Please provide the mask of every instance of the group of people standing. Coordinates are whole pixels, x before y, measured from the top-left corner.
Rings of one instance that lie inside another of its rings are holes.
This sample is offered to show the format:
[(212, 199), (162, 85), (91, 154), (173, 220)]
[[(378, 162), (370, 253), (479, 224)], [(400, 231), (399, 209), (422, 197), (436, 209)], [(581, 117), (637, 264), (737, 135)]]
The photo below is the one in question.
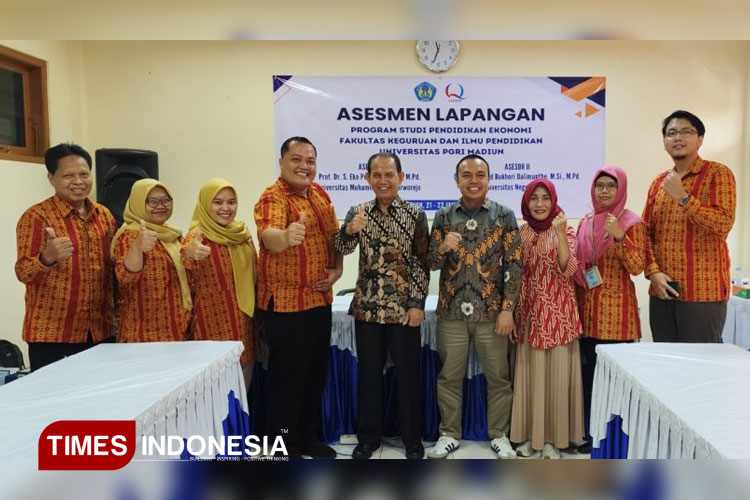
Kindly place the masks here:
[(577, 231), (569, 226), (552, 182), (543, 178), (529, 182), (520, 206), (525, 224), (519, 228), (512, 210), (488, 198), (490, 165), (481, 155), (467, 155), (457, 163), (454, 177), (461, 199), (437, 211), (430, 231), (424, 211), (397, 194), (405, 175), (398, 155), (384, 151), (369, 158), (366, 177), (375, 199), (350, 208), (340, 228), (328, 193), (316, 182), (317, 150), (306, 137), (290, 137), (280, 147), (280, 178), (265, 190), (254, 208), (260, 251), (258, 256), (246, 225), (236, 220), (237, 192), (229, 182), (214, 178), (201, 188), (187, 237), (167, 223), (172, 211), (172, 195), (164, 184), (149, 178), (135, 183), (125, 209), (125, 223), (118, 230), (107, 208), (89, 201), (91, 158), (80, 146), (60, 144), (46, 152), (47, 174), (57, 194), (25, 211), (18, 225), (17, 277), (27, 285), (24, 330), (33, 370), (102, 341), (143, 341), (202, 339), (244, 340), (243, 365), (252, 359), (254, 330), (261, 322), (268, 348), (268, 434), (283, 436), (290, 457), (334, 458), (337, 453), (320, 439), (321, 398), (327, 375), (331, 328), (332, 287), (342, 274), (343, 256), (359, 249), (359, 271), (350, 313), (354, 315), (358, 365), (358, 442), (352, 457), (366, 459), (381, 445), (383, 417), (382, 372), (388, 355), (393, 360), (397, 383), (400, 428), (407, 458), (423, 458), (420, 370), (421, 329), (431, 270), (440, 270), (437, 342), (442, 365), (437, 382), (437, 397), (441, 418), (440, 437), (426, 455), (442, 459), (460, 446), (463, 382), (470, 342), (474, 343), (487, 383), (487, 417), (491, 448), (502, 459), (536, 454), (555, 459), (572, 444), (584, 447), (597, 343), (633, 341), (642, 337), (633, 277), (643, 272), (651, 282), (650, 322), (654, 341), (719, 341), (729, 295), (729, 258), (725, 239), (733, 224), (736, 199), (734, 178), (727, 166), (701, 159), (698, 153), (706, 129), (691, 112), (675, 111), (662, 122), (663, 144), (675, 165), (653, 181), (642, 217), (627, 209), (627, 176), (621, 168), (606, 165), (595, 173), (591, 188), (592, 212), (581, 219)]
[(222, 179), (211, 179), (201, 187), (187, 236), (168, 224), (173, 210), (173, 195), (166, 185), (154, 179), (143, 179), (134, 183), (124, 210), (124, 224), (117, 228), (110, 210), (88, 199), (92, 187), (91, 155), (76, 144), (61, 144), (47, 150), (45, 157), (49, 180), (55, 190), (55, 195), (25, 210), (17, 225), (17, 248), (16, 275), (26, 286), (26, 310), (23, 327), (23, 339), (28, 343), (31, 370), (35, 370), (101, 342), (180, 341), (189, 337), (196, 340), (240, 340), (245, 346), (241, 361), (247, 372), (253, 351), (256, 251), (249, 230), (244, 223), (236, 220), (237, 196), (234, 186)]

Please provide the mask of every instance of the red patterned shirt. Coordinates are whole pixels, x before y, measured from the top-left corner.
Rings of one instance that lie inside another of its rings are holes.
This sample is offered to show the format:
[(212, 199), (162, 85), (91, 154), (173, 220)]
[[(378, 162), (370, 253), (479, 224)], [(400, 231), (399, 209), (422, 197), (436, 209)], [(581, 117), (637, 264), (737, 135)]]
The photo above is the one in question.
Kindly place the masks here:
[(138, 231), (127, 230), (118, 238), (115, 248), (115, 269), (122, 301), (118, 342), (178, 341), (186, 340), (191, 312), (183, 307), (180, 284), (174, 261), (159, 241), (152, 250), (143, 255), (143, 268), (138, 272), (129, 272), (124, 265), (124, 259), (138, 235)]
[(603, 280), (603, 284), (593, 289), (577, 286), (578, 300), (583, 327), (583, 336), (604, 340), (632, 340), (641, 338), (641, 331), (635, 287), (630, 275), (638, 275), (643, 272), (645, 260), (646, 232), (644, 223), (637, 223), (629, 228), (622, 242), (613, 242), (596, 264)]
[[(212, 241), (204, 236), (201, 242), (210, 248), (209, 256), (201, 260), (194, 260), (184, 256), (184, 249), (181, 255), (181, 261), (191, 276), (194, 290), (192, 332), (194, 340), (227, 340), (242, 341), (245, 348), (241, 357), (241, 362), (244, 366), (253, 354), (253, 319), (240, 310), (236, 294), (234, 275), (230, 254), (227, 246)], [(194, 239), (196, 233), (190, 232), (182, 243), (183, 249)], [(257, 261), (253, 256), (253, 262)]]
[[(110, 243), (116, 229), (115, 219), (105, 206), (86, 200), (87, 217), (82, 219), (74, 208), (56, 195), (25, 210), (17, 225), (17, 258), (15, 269), (17, 278), (26, 285), (25, 301), (26, 308), (23, 326), (23, 339), (28, 342), (84, 343), (90, 331), (93, 341), (98, 342), (115, 335), (113, 288), (113, 268), (109, 252)], [(46, 231), (48, 227), (53, 229), (58, 237), (69, 237), (75, 250), (69, 259), (46, 267), (38, 258), (46, 246)]]
[[(323, 187), (315, 183), (310, 184), (306, 197), (296, 194), (281, 177), (274, 184), (266, 189), (255, 206), (254, 213), (260, 244), (260, 252), (258, 268), (258, 308), (267, 311), (269, 302), (273, 296), (274, 312), (297, 312), (331, 304), (333, 300), (332, 291), (320, 292), (313, 291), (314, 284), (328, 276), (325, 269), (333, 267), (333, 238), (338, 230), (338, 222), (330, 199)], [(286, 229), (291, 222), (299, 221), (301, 211), (306, 213), (306, 235), (302, 244), (277, 253), (272, 252), (263, 245), (262, 234), (267, 228)]]
[[(645, 272), (646, 276), (661, 271), (679, 283), (680, 294), (677, 300), (695, 302), (727, 301), (730, 293), (730, 263), (726, 239), (735, 219), (736, 199), (736, 186), (734, 177), (730, 169), (722, 164), (697, 157), (682, 180), (682, 186), (692, 196), (684, 207), (668, 195), (661, 187), (670, 169), (660, 175), (651, 183), (643, 216), (646, 223), (649, 241)], [(648, 294), (657, 296), (651, 288)]]
[(577, 269), (577, 239), (573, 227), (567, 227), (567, 243), (571, 252), (565, 269), (561, 271), (558, 263), (557, 234), (553, 227), (538, 233), (529, 226), (525, 225), (520, 228), (521, 242), (521, 256), (523, 264), (523, 272), (518, 303), (516, 307), (516, 326), (524, 336), (523, 342), (528, 341), (533, 349), (547, 349), (567, 344), (581, 336), (582, 327), (576, 301), (573, 277)]

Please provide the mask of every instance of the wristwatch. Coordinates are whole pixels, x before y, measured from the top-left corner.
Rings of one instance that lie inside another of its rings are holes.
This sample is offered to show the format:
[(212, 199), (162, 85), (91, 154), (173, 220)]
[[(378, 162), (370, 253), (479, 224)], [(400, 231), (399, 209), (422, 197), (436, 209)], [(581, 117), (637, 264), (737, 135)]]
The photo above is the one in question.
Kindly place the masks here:
[(691, 197), (691, 195), (690, 194), (686, 194), (686, 195), (678, 201), (679, 205), (683, 207), (688, 203)]

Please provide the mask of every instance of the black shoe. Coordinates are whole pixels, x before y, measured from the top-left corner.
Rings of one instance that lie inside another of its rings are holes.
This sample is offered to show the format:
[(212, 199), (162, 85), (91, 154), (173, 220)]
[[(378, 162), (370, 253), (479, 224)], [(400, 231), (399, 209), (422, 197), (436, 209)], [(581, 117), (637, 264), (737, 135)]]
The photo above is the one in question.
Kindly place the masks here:
[(586, 441), (580, 445), (576, 448), (577, 453), (582, 454), (590, 454), (592, 450), (592, 444), (590, 441)]
[(360, 460), (365, 459), (369, 459), (372, 455), (374, 451), (378, 449), (381, 446), (378, 444), (359, 443), (355, 448), (352, 454), (352, 458)]
[(303, 455), (309, 456), (313, 458), (320, 459), (336, 459), (337, 453), (335, 450), (324, 443), (320, 442), (316, 442), (314, 443), (309, 443), (301, 447), (300, 452)]
[(424, 447), (420, 445), (412, 448), (407, 448), (406, 453), (406, 459), (411, 460), (420, 460), (424, 458)]

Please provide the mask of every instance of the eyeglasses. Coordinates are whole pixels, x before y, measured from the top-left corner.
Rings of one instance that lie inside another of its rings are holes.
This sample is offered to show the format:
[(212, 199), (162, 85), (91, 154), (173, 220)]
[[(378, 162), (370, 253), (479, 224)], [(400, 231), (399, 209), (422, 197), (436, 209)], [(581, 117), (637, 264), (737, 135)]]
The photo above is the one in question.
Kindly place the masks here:
[(689, 137), (697, 134), (697, 131), (695, 129), (687, 128), (678, 130), (674, 129), (667, 130), (664, 134), (666, 138), (673, 139), (678, 135), (682, 137)]
[(617, 183), (595, 183), (595, 190), (598, 191), (605, 191), (603, 190), (611, 191), (615, 191), (617, 188)]
[(152, 198), (146, 198), (146, 205), (151, 208), (156, 208), (161, 205), (165, 208), (169, 208), (173, 202), (172, 198), (167, 196), (160, 199)]

